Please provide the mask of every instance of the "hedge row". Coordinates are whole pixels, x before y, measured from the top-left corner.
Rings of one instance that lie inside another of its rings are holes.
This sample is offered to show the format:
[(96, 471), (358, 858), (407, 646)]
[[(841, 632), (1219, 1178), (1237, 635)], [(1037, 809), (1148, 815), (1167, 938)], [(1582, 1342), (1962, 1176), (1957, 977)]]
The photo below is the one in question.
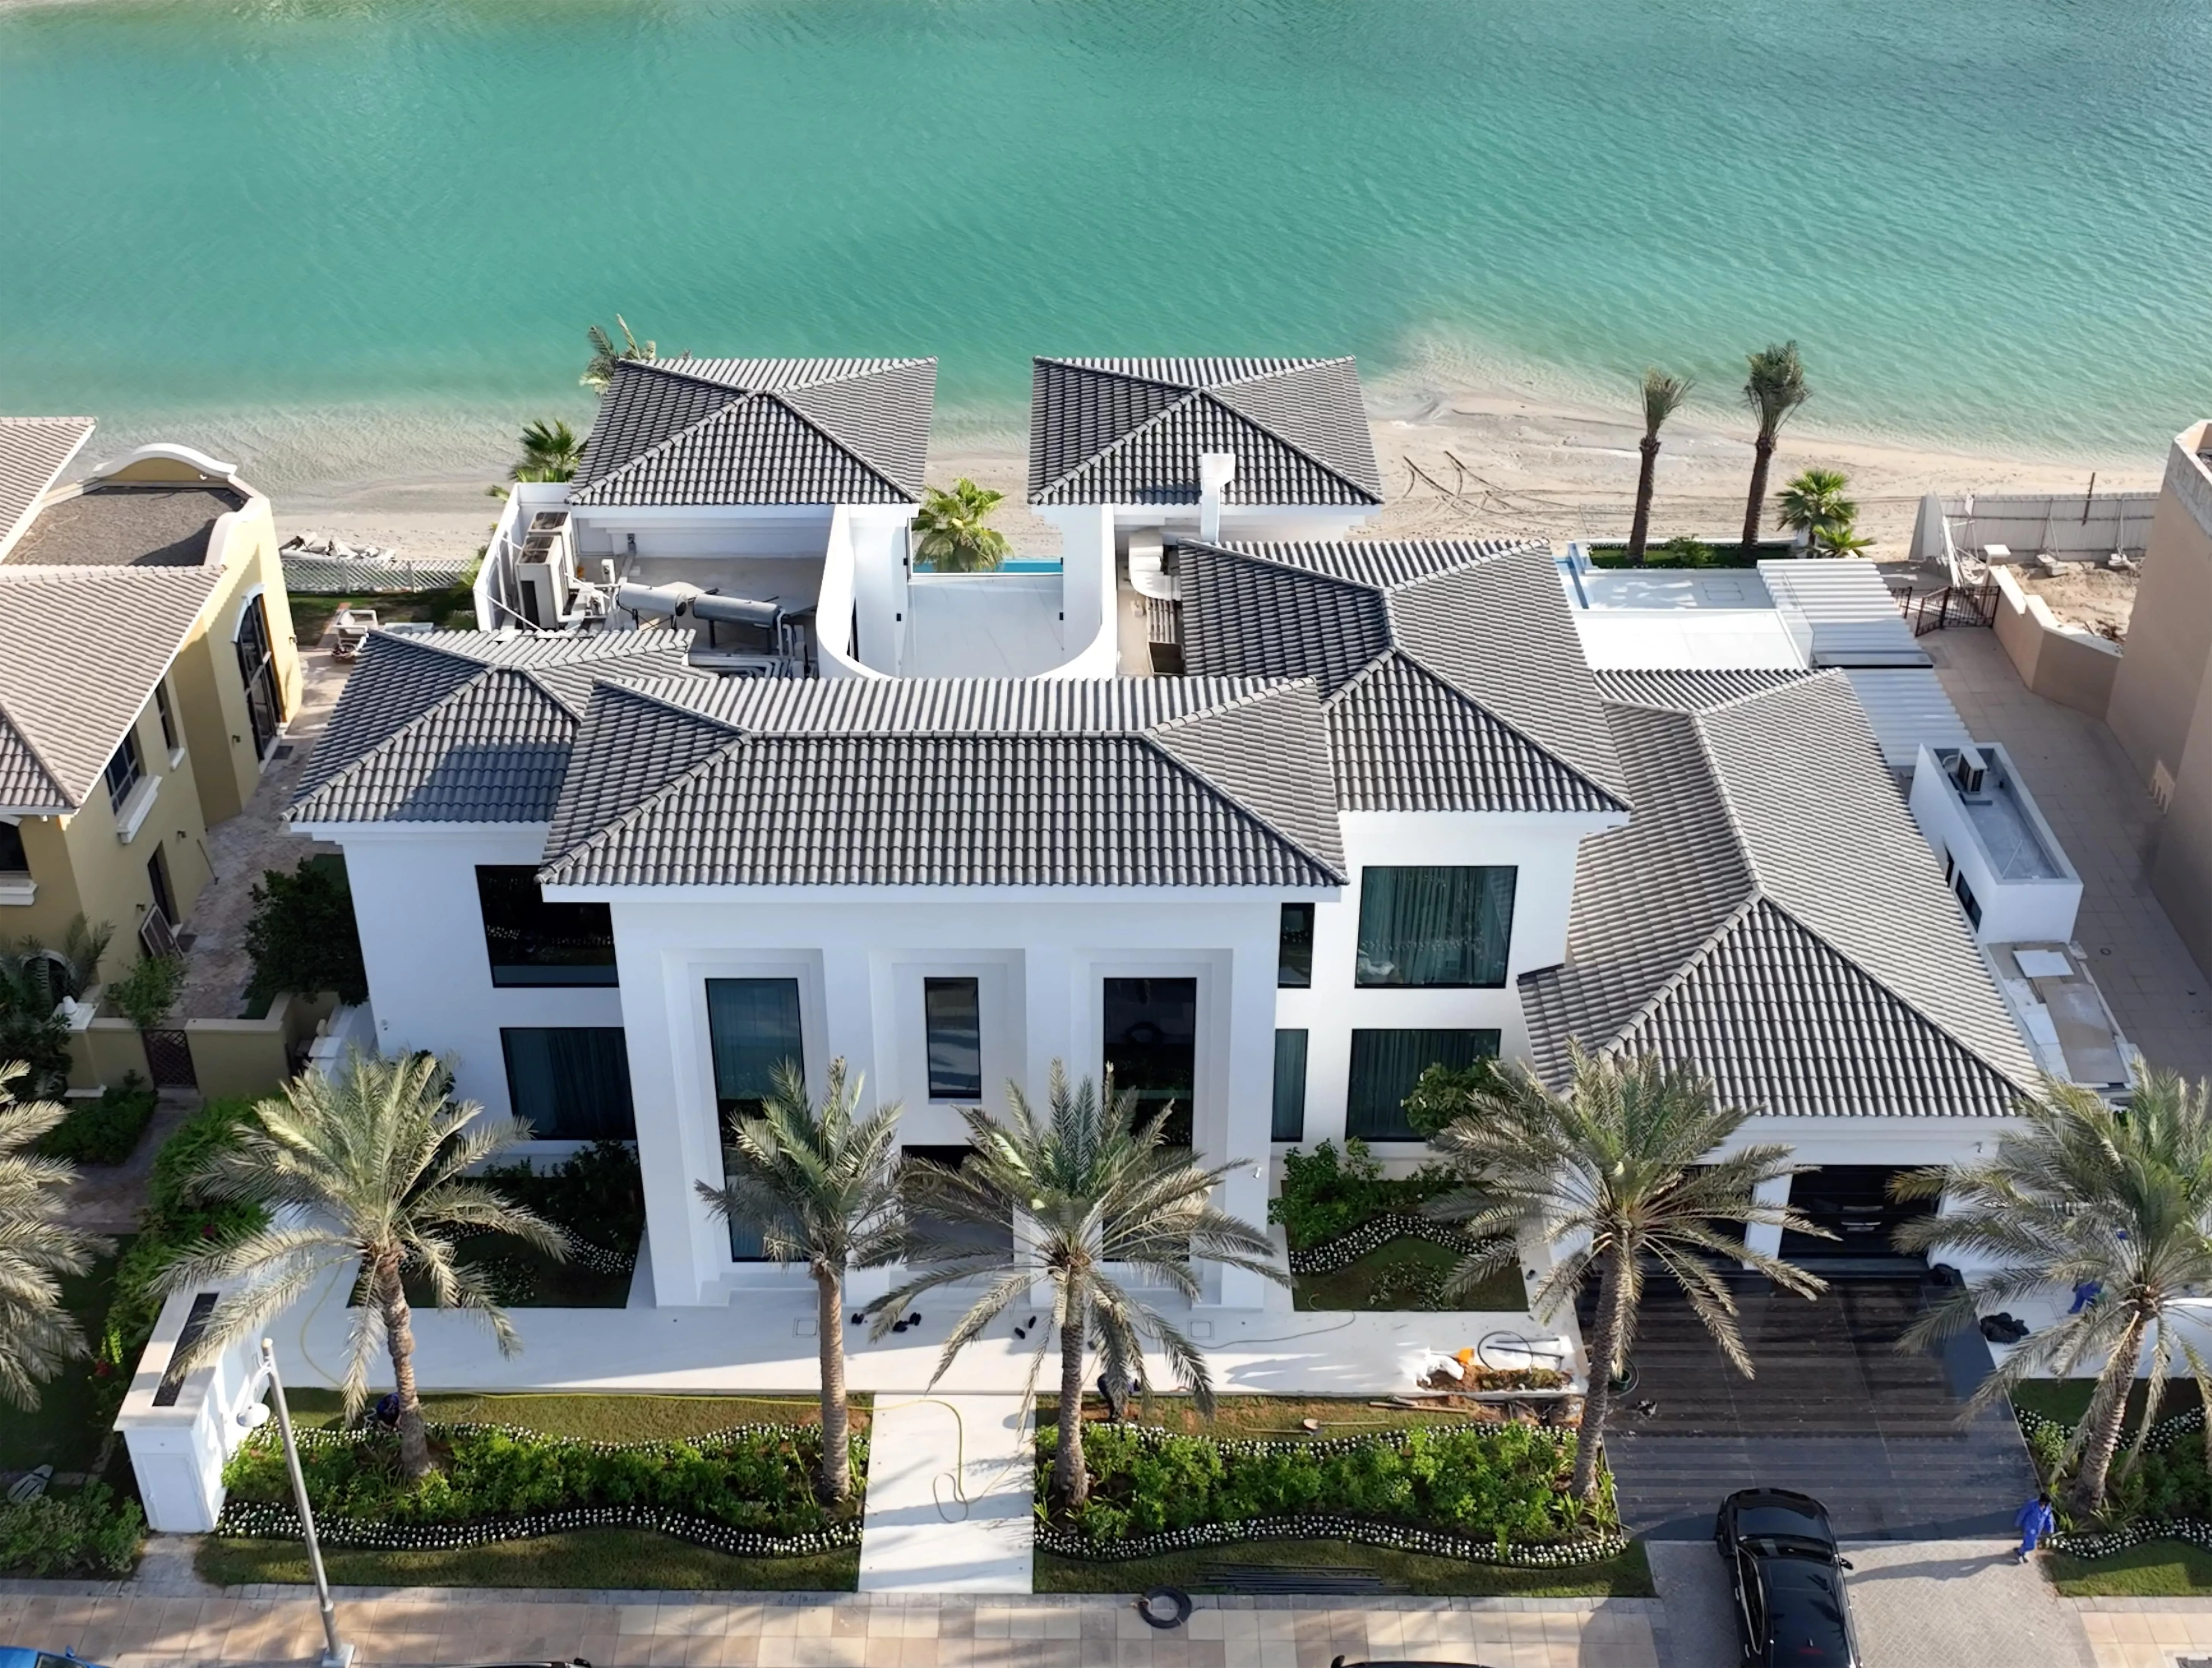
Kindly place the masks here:
[[(1085, 1431), (1085, 1453), (1091, 1479), (1089, 1498), (1064, 1531), (1098, 1548), (1166, 1534), (1284, 1520), (1304, 1521), (1324, 1536), (1340, 1532), (1322, 1525), (1358, 1520), (1379, 1531), (1423, 1532), (1500, 1547), (1557, 1544), (1615, 1526), (1606, 1511), (1595, 1514), (1565, 1487), (1572, 1457), (1572, 1433), (1516, 1423), (1402, 1430), (1316, 1442), (1227, 1442), (1152, 1428), (1107, 1425)], [(1040, 1493), (1049, 1492), (1054, 1429), (1040, 1429)]]
[(147, 1530), (143, 1512), (136, 1501), (118, 1499), (107, 1486), (95, 1482), (72, 1494), (47, 1493), (20, 1504), (0, 1501), (0, 1574), (40, 1577), (104, 1577), (128, 1575), (134, 1567)]
[[(777, 1540), (819, 1536), (858, 1513), (858, 1498), (842, 1509), (825, 1507), (815, 1496), (821, 1440), (817, 1427), (750, 1426), (705, 1439), (616, 1444), (550, 1436), (514, 1427), (430, 1424), (431, 1441), (441, 1449), (441, 1467), (416, 1483), (407, 1483), (398, 1465), (397, 1434), (381, 1428), (320, 1434), (301, 1445), (301, 1461), (318, 1517), (410, 1528), (472, 1526), (605, 1507), (656, 1511)], [(265, 1428), (241, 1447), (225, 1469), (225, 1482), (239, 1505), (289, 1510), (290, 1484), (281, 1447)], [(866, 1475), (866, 1438), (854, 1438), (850, 1448), (855, 1477)]]
[(1092, 1562), (1120, 1562), (1188, 1550), (1266, 1541), (1334, 1539), (1474, 1563), (1524, 1568), (1559, 1568), (1603, 1562), (1626, 1549), (1628, 1538), (1614, 1531), (1571, 1541), (1532, 1544), (1498, 1541), (1487, 1542), (1331, 1513), (1205, 1525), (1103, 1544), (1052, 1523), (1040, 1523), (1035, 1536), (1038, 1550)]
[(134, 1072), (119, 1085), (107, 1087), (96, 1100), (79, 1101), (71, 1107), (63, 1122), (40, 1139), (36, 1148), (41, 1156), (84, 1165), (118, 1166), (130, 1158), (154, 1115), (159, 1101), (155, 1091)]
[[(378, 1519), (317, 1515), (318, 1540), (325, 1545), (386, 1551), (450, 1550), (597, 1528), (632, 1528), (654, 1531), (732, 1556), (756, 1557), (804, 1556), (859, 1545), (863, 1525), (858, 1515), (834, 1522), (823, 1531), (780, 1537), (737, 1529), (694, 1514), (647, 1506), (595, 1506), (451, 1524), (402, 1524)], [(295, 1540), (304, 1539), (295, 1510), (286, 1505), (234, 1500), (226, 1503), (215, 1532), (233, 1538)]]

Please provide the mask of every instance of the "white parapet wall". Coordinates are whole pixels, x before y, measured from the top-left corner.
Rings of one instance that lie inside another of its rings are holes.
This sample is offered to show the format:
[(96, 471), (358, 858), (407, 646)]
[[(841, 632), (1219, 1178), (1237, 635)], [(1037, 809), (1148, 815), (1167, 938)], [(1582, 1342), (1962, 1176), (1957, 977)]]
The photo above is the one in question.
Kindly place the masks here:
[(1990, 546), (2001, 547), (2013, 561), (2047, 554), (2061, 560), (2100, 562), (2115, 552), (2138, 558), (2143, 555), (2159, 494), (2154, 490), (2100, 494), (1924, 495), (1917, 517), (1911, 548), (1914, 561), (1940, 564), (1962, 556), (1987, 561)]
[(164, 1305), (116, 1422), (126, 1443), (150, 1529), (161, 1533), (205, 1533), (213, 1530), (224, 1502), (223, 1466), (249, 1432), (240, 1415), (263, 1394), (252, 1342), (242, 1339), (186, 1373), (170, 1370), (220, 1295), (212, 1291), (175, 1293)]

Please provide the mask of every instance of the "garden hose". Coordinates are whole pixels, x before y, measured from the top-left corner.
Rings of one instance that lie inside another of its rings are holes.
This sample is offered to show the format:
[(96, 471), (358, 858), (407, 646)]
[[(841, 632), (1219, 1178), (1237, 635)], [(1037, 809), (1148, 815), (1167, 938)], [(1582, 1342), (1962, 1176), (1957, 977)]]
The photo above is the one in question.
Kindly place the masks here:
[[(936, 1472), (931, 1479), (933, 1500), (942, 1520), (949, 1524), (964, 1521), (973, 1509), (964, 1483), (965, 1455), (964, 1421), (958, 1408), (943, 1397), (927, 1395), (893, 1404), (877, 1404), (873, 1411), (878, 1414), (898, 1409), (927, 1404), (940, 1406), (952, 1416), (956, 1431), (956, 1461), (951, 1471)], [(987, 1495), (997, 1488), (1018, 1466), (1034, 1464), (1033, 1456), (1023, 1451), (986, 1481), (981, 1491)], [(1034, 1409), (1036, 1392), (1034, 1385), (1025, 1391), (1017, 1416), (1017, 1431), (1026, 1429)], [(961, 1508), (957, 1518), (950, 1513), (940, 1486), (950, 1477), (954, 1501)]]

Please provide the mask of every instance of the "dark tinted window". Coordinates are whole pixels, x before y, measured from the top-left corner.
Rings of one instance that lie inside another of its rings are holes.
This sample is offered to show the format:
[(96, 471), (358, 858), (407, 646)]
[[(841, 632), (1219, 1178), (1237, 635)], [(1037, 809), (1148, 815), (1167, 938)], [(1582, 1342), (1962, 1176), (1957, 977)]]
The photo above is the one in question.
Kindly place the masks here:
[(1279, 945), (1278, 986), (1299, 988), (1310, 987), (1315, 912), (1316, 906), (1310, 902), (1285, 903), (1281, 907)]
[(930, 978), (924, 980), (926, 1041), (929, 1098), (933, 1101), (978, 1101), (981, 1095), (979, 980), (974, 978)]
[(106, 767), (104, 776), (109, 792), (112, 808), (118, 811), (132, 789), (143, 775), (142, 754), (135, 730), (126, 732), (120, 746)]
[(1307, 1086), (1308, 1033), (1307, 1029), (1277, 1029), (1275, 1035), (1273, 1112), (1270, 1139), (1279, 1142), (1296, 1142), (1302, 1139)]
[(1366, 867), (1362, 870), (1356, 982), (1360, 986), (1501, 987), (1505, 981), (1517, 872), (1511, 867)]
[(495, 986), (614, 986), (618, 982), (610, 907), (604, 903), (549, 902), (543, 898), (532, 867), (481, 865), (477, 870), (486, 945)]
[[(705, 986), (711, 1056), (719, 1110), (727, 1127), (741, 1118), (758, 1115), (772, 1089), (778, 1067), (785, 1064), (803, 1073), (805, 1070), (798, 982), (791, 978), (708, 980)], [(732, 1216), (727, 1225), (732, 1259), (741, 1262), (763, 1259), (763, 1240), (758, 1225)], [(723, 1150), (726, 1178), (737, 1160), (727, 1144)]]
[(514, 1115), (529, 1122), (537, 1138), (550, 1140), (635, 1140), (635, 1123), (623, 1029), (620, 1028), (503, 1028), (501, 1033)]
[(1497, 1029), (1375, 1029), (1352, 1032), (1347, 1106), (1346, 1134), (1370, 1140), (1422, 1140), (1407, 1121), (1402, 1103), (1431, 1064), (1463, 1069), (1479, 1058), (1496, 1058), (1502, 1037)]
[(1138, 1121), (1146, 1121), (1171, 1103), (1176, 1110), (1167, 1125), (1166, 1139), (1186, 1146), (1191, 1139), (1191, 1105), (1194, 1083), (1196, 982), (1194, 979), (1108, 979), (1103, 981), (1104, 1066), (1111, 1074), (1115, 1095), (1135, 1091)]
[(0, 873), (28, 873), (29, 866), (20, 826), (12, 822), (0, 822)]

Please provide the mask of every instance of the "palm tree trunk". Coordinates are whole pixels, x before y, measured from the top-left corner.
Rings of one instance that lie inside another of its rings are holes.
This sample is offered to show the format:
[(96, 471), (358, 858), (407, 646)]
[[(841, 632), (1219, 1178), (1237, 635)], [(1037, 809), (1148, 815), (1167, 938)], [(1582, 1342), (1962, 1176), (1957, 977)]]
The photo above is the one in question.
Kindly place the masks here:
[(1754, 558), (1761, 525), (1771, 458), (1777, 445), (1774, 434), (1762, 432), (1754, 441), (1755, 454), (1741, 543), (1741, 558), (1747, 563)]
[(1617, 1247), (1605, 1256), (1592, 1337), (1589, 1340), (1589, 1379), (1576, 1452), (1571, 1489), (1579, 1499), (1595, 1499), (1598, 1493), (1597, 1472), (1612, 1398), (1611, 1384), (1626, 1328), (1626, 1281), (1625, 1253)]
[(845, 1501), (851, 1490), (845, 1357), (842, 1343), (843, 1301), (841, 1271), (833, 1267), (818, 1265), (812, 1271), (817, 1288), (817, 1336), (820, 1381), (820, 1416), (822, 1441), (819, 1485), (823, 1499), (834, 1502)]
[(1088, 1482), (1082, 1434), (1084, 1380), (1086, 1335), (1084, 1306), (1077, 1300), (1080, 1295), (1071, 1289), (1061, 1328), (1061, 1366), (1058, 1429), (1053, 1481), (1054, 1504), (1063, 1513), (1080, 1507), (1087, 1499)]
[(431, 1470), (427, 1436), (412, 1362), (411, 1310), (404, 1292), (396, 1260), (380, 1266), (377, 1277), (398, 1406), (397, 1423), (403, 1473), (410, 1482), (421, 1480)]
[(2144, 1331), (2143, 1318), (2138, 1312), (2130, 1321), (2099, 1380), (2103, 1405), (2094, 1397), (2089, 1417), (2094, 1421), (2082, 1446), (2069, 1495), (2069, 1505), (2078, 1513), (2087, 1517), (2102, 1511), (2112, 1462), (2123, 1430), (2128, 1398), (2139, 1366)]
[(1626, 560), (1630, 566), (1644, 565), (1649, 531), (1650, 512), (1655, 488), (1656, 459), (1662, 445), (1656, 434), (1647, 434), (1640, 442), (1642, 456), (1632, 528), (1627, 549)]

